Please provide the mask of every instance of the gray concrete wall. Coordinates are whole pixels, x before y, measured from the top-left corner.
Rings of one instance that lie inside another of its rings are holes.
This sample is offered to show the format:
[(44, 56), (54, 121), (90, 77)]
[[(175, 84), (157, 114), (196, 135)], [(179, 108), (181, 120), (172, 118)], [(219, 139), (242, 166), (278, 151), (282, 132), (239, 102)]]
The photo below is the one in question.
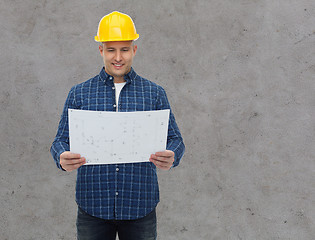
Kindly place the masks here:
[(186, 153), (179, 167), (168, 172), (159, 172), (161, 195), (161, 202), (158, 207), (158, 231), (160, 240), (210, 240), (297, 239), (310, 240), (315, 238), (315, 149), (314, 145), (315, 121), (315, 2), (311, 0), (174, 0), (148, 1), (54, 0), (0, 0), (0, 42), (1, 86), (0, 90), (1, 128), (1, 172), (0, 231), (1, 239), (64, 239), (75, 239), (75, 225), (76, 205), (74, 201), (75, 173), (65, 173), (57, 170), (49, 152), (66, 96), (71, 86), (98, 74), (103, 64), (94, 39), (100, 17), (114, 10), (125, 12), (133, 17), (140, 35), (139, 46), (134, 66), (139, 74), (162, 85), (166, 90), (187, 147)]

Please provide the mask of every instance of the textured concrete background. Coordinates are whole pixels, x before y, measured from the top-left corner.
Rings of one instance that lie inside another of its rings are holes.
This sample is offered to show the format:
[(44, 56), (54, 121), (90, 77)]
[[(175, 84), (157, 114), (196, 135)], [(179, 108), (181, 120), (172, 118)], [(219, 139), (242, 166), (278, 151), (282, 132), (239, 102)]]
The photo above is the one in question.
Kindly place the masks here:
[(1, 78), (0, 99), (1, 121), (1, 172), (0, 231), (1, 239), (75, 239), (76, 206), (74, 199), (75, 174), (58, 171), (49, 152), (50, 145), (54, 138), (64, 102), (70, 87), (99, 73), (103, 63), (94, 39), (100, 17), (114, 10), (119, 10), (133, 17), (140, 36), (134, 67), (139, 74), (162, 85), (166, 90), (187, 147), (186, 153), (179, 167), (169, 172), (159, 172), (161, 195), (161, 202), (158, 207), (158, 231), (160, 240), (230, 240), (315, 239), (315, 140), (315, 4), (314, 0), (168, 0), (154, 1), (54, 0), (0, 0), (0, 50)]

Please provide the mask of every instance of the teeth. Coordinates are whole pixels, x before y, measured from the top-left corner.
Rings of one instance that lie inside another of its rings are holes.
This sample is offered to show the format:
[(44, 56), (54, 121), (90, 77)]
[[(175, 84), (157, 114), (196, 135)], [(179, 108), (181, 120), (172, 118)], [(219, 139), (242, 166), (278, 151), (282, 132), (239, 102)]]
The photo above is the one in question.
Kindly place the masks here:
[(122, 66), (122, 64), (113, 64), (118, 67)]

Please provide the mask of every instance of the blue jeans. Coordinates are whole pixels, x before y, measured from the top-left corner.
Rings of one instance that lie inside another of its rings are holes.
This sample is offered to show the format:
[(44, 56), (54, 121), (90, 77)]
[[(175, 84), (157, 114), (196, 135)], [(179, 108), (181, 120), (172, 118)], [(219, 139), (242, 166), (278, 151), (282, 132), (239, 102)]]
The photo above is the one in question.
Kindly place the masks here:
[(77, 223), (77, 240), (115, 240), (117, 232), (120, 240), (156, 240), (157, 233), (156, 232), (156, 213), (155, 209), (150, 213), (146, 216), (142, 218), (134, 220), (104, 220), (90, 215), (83, 211), (82, 209), (78, 208)]

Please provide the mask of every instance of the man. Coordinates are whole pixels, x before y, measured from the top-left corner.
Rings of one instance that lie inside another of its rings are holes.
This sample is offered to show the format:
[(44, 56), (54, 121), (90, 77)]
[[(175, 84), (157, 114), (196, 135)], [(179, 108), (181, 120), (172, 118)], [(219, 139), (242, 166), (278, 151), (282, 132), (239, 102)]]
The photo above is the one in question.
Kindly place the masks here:
[(137, 51), (137, 46), (134, 42), (139, 36), (136, 31), (133, 21), (128, 15), (118, 12), (112, 12), (101, 19), (95, 40), (101, 43), (99, 50), (104, 62), (104, 67), (98, 75), (85, 82), (72, 87), (68, 95), (60, 121), (57, 134), (51, 148), (51, 152), (58, 168), (68, 171), (77, 170), (76, 195), (76, 201), (78, 205), (77, 228), (78, 239), (96, 240), (101, 239), (115, 240), (117, 232), (120, 240), (151, 240), (156, 239), (156, 220), (155, 209), (159, 201), (159, 193), (156, 168), (167, 170), (178, 165), (183, 155), (185, 146), (171, 110), (170, 115), (167, 142), (167, 151), (153, 153), (148, 157), (150, 162), (119, 164), (93, 165), (85, 165), (86, 159), (78, 153), (69, 152), (68, 108), (99, 111), (146, 111), (170, 109), (166, 94), (162, 87), (137, 75), (132, 66), (133, 59)]

